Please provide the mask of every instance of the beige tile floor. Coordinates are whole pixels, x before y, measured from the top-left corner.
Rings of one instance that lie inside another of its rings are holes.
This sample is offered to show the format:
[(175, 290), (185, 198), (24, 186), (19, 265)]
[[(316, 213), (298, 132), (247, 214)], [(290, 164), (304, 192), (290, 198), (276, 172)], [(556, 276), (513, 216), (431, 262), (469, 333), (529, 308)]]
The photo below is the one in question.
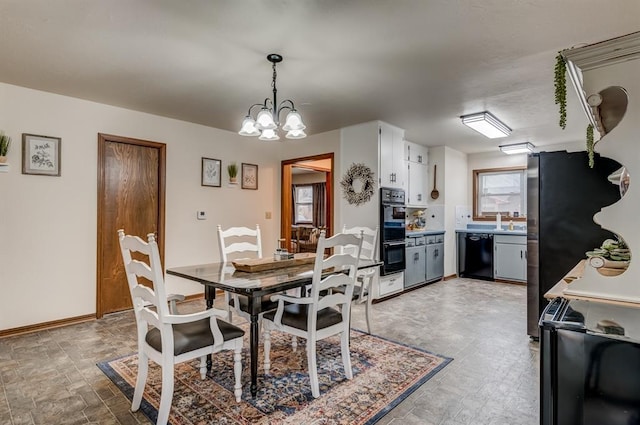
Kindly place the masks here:
[[(530, 341), (526, 334), (526, 288), (521, 286), (463, 279), (454, 279), (430, 285), (373, 305), (375, 334), (454, 358), (450, 364), (383, 418), (379, 424), (462, 425), (533, 425), (538, 423), (538, 344)], [(112, 314), (100, 320), (26, 335), (0, 339), (0, 425), (45, 424), (149, 424), (148, 420), (140, 413), (130, 413), (129, 402), (94, 363), (136, 351), (135, 328), (132, 312)], [(357, 305), (353, 311), (353, 327), (366, 329), (363, 306)], [(185, 309), (202, 309), (204, 301), (194, 301), (180, 306)]]

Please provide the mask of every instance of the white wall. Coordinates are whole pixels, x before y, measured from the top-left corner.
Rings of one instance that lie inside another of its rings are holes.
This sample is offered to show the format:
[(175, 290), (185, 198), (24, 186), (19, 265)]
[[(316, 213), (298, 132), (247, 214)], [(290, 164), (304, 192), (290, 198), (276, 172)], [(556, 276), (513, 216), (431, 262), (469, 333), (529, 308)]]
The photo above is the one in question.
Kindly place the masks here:
[(442, 179), (446, 192), (445, 197), (444, 217), (445, 221), (445, 277), (456, 274), (457, 255), (455, 227), (456, 229), (456, 206), (464, 204), (470, 181), (463, 176), (467, 175), (468, 163), (468, 158), (466, 154), (448, 147), (445, 147), (444, 175)]
[[(260, 142), (254, 138), (245, 138), (226, 131), (6, 84), (0, 84), (0, 127), (14, 140), (9, 156), (10, 173), (0, 173), (0, 261), (0, 330), (96, 313), (97, 133), (104, 133), (167, 143), (166, 232), (165, 267), (216, 261), (219, 257), (215, 234), (215, 225), (261, 224), (265, 247), (274, 246), (279, 234), (280, 216), (280, 160), (286, 157), (299, 157), (309, 153), (337, 151), (337, 135), (324, 134), (298, 141), (287, 141), (277, 144)], [(28, 133), (62, 137), (61, 177), (21, 175), (21, 133)], [(229, 187), (225, 181), (220, 189), (200, 186), (201, 160), (203, 156), (222, 159), (224, 171), (229, 161), (259, 164), (259, 190), (241, 190), (239, 186)], [(169, 276), (167, 282), (170, 290), (187, 294), (202, 292), (202, 286)], [(206, 210), (208, 217), (205, 221), (196, 220), (196, 210)], [(265, 219), (265, 212), (272, 212), (272, 220)]]
[[(335, 222), (337, 229), (341, 229), (345, 225), (349, 227), (358, 226), (377, 227), (379, 220), (379, 166), (378, 157), (379, 153), (378, 130), (378, 121), (373, 121), (348, 127), (341, 129), (341, 143), (340, 147), (341, 161), (335, 163), (339, 164), (340, 172), (336, 174), (336, 205), (340, 211), (340, 220)], [(349, 204), (342, 194), (343, 193), (340, 183), (343, 175), (353, 163), (362, 163), (371, 168), (374, 174), (376, 185), (373, 196), (368, 202), (359, 205)]]

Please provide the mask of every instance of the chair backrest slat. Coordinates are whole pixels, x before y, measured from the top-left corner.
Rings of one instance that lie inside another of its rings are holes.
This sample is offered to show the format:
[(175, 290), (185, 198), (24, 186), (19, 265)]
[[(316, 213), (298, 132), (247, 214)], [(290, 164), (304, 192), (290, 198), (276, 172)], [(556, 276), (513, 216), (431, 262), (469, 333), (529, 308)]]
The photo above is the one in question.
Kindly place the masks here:
[[(363, 239), (360, 259), (376, 260), (378, 253), (378, 247), (379, 225), (374, 229), (367, 227), (360, 226), (349, 228), (345, 225), (343, 228), (342, 233), (353, 234), (363, 234)], [(354, 251), (355, 247), (347, 247), (346, 251), (351, 253)]]
[[(149, 323), (157, 327), (164, 322), (164, 318), (169, 315), (169, 311), (162, 267), (157, 243), (154, 234), (147, 234), (148, 243), (136, 236), (126, 235), (121, 228), (118, 232), (122, 256), (139, 332), (147, 332), (146, 324)], [(131, 252), (137, 252), (147, 257), (144, 259), (132, 259)], [(152, 282), (152, 287), (144, 285), (139, 281), (140, 277)]]
[(222, 229), (221, 225), (217, 225), (218, 243), (220, 251), (221, 261), (226, 263), (229, 259), (227, 255), (237, 253), (253, 253), (253, 258), (262, 258), (262, 253), (261, 232), (258, 224), (255, 229), (244, 227), (231, 227), (225, 230)]
[[(326, 237), (322, 230), (318, 243), (310, 296), (314, 299), (309, 314), (308, 323), (311, 327), (315, 326), (315, 318), (319, 310), (329, 307), (339, 307), (344, 317), (349, 317), (351, 301), (362, 244), (362, 239), (361, 235), (339, 233), (329, 238)], [(355, 255), (339, 253), (345, 245), (357, 247)], [(322, 278), (322, 271), (331, 268), (338, 271), (343, 269), (344, 273), (332, 274)], [(326, 249), (335, 248), (336, 253), (325, 259), (323, 255)], [(343, 287), (344, 293), (333, 292), (329, 289)]]

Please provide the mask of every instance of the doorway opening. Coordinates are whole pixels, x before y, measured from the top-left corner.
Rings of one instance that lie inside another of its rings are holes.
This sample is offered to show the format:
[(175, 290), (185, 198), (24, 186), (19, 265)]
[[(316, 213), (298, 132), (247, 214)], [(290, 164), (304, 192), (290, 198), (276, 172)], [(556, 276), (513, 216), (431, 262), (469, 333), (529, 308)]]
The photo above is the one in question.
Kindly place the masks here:
[(325, 230), (326, 237), (333, 233), (333, 185), (334, 153), (327, 153), (313, 156), (283, 160), (281, 164), (281, 236), (284, 246), (291, 252), (315, 252), (314, 237), (319, 235), (320, 230)]

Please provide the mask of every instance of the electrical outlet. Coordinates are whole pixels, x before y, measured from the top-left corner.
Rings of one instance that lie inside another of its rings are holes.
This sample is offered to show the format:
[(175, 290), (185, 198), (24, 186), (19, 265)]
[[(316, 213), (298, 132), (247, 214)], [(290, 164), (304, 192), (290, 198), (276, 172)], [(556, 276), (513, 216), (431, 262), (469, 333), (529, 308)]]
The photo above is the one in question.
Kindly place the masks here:
[(206, 212), (204, 211), (197, 211), (197, 219), (200, 220), (206, 220)]
[(272, 218), (272, 214), (269, 210), (268, 212), (265, 212), (265, 219), (270, 219)]

